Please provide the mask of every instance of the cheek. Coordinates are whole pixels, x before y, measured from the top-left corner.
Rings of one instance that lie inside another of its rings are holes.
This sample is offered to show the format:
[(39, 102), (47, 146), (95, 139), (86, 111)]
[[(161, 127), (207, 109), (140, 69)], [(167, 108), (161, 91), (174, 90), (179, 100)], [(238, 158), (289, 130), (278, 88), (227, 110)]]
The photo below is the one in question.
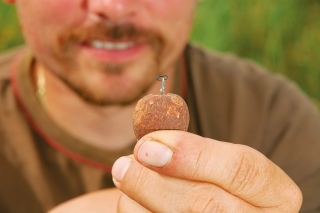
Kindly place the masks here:
[(180, 55), (189, 37), (189, 36), (193, 21), (195, 6), (195, 0), (162, 0), (158, 1), (152, 0), (145, 0), (149, 3), (147, 9), (148, 11), (152, 11), (151, 17), (152, 23), (148, 23), (154, 26), (161, 33), (165, 40), (165, 45), (163, 55), (164, 58), (163, 69), (167, 67), (172, 65), (177, 57)]
[(156, 13), (164, 15), (167, 15), (163, 17), (165, 17), (180, 16), (184, 14), (189, 14), (194, 10), (196, 5), (196, 1), (194, 0), (163, 0), (159, 1), (151, 0), (145, 0), (145, 4), (147, 4), (149, 8), (148, 9), (152, 10)]
[(62, 0), (46, 0), (42, 1), (43, 6), (37, 9), (37, 14), (42, 18), (41, 22), (44, 24), (49, 24), (49, 26), (52, 25), (56, 27), (63, 26), (71, 26), (81, 22), (85, 17), (85, 12), (82, 7), (82, 0), (72, 0), (68, 1)]
[(34, 28), (34, 30), (43, 31), (47, 31), (49, 30), (53, 32), (57, 29), (75, 25), (80, 22), (85, 18), (85, 14), (81, 4), (82, 4), (83, 0), (72, 0), (68, 1), (62, 0), (28, 0), (24, 1), (19, 1), (17, 4), (18, 14), (20, 17), (21, 23), (24, 28)]
[(180, 42), (175, 39), (183, 40), (181, 42), (187, 39), (193, 23), (194, 12), (196, 5), (194, 0), (163, 0), (159, 1), (151, 0), (146, 0), (148, 5), (147, 8), (150, 11), (152, 11), (152, 17), (150, 20), (154, 21), (154, 26), (160, 26), (162, 33), (166, 36), (168, 40), (175, 40), (174, 43)]
[(68, 1), (62, 0), (27, 0), (23, 1), (17, 1), (17, 10), (21, 24), (22, 30), (25, 38), (30, 45), (33, 49), (37, 49), (37, 52), (45, 53), (49, 45), (55, 45), (56, 36), (61, 33), (73, 26), (75, 26), (80, 23), (85, 17), (85, 13), (81, 6), (83, 0), (72, 0)]

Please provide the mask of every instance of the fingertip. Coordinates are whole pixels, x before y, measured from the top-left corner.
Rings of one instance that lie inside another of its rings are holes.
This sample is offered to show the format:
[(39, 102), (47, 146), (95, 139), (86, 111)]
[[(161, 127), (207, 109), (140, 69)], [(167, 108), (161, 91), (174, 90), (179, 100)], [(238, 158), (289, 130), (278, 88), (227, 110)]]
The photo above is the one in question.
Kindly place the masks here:
[(114, 178), (112, 178), (114, 184), (118, 189), (120, 186), (120, 182), (119, 182)]
[(122, 157), (121, 157), (117, 160), (116, 161), (113, 166), (111, 171), (113, 178), (116, 182), (121, 182), (127, 171), (130, 166), (132, 159), (128, 156), (124, 156)]

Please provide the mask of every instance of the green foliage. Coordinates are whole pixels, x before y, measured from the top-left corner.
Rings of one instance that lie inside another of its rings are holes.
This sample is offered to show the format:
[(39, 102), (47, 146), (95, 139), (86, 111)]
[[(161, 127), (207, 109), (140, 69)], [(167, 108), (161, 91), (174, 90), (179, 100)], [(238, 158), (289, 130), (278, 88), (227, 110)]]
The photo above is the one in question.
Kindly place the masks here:
[(16, 15), (15, 8), (14, 6), (3, 3), (3, 1), (0, 1), (0, 52), (15, 46), (23, 43), (23, 39), (21, 34), (20, 29)]
[[(297, 82), (300, 87), (309, 95), (320, 108), (320, 15), (320, 2), (316, 0), (270, 0), (266, 1), (248, 0), (204, 0), (198, 4), (195, 20), (194, 29), (190, 39), (217, 51), (226, 52), (233, 52), (242, 57), (250, 58), (261, 64), (272, 72), (280, 73)], [(23, 42), (16, 16), (14, 6), (6, 5), (0, 1), (0, 52)]]
[(320, 107), (320, 18), (320, 2), (315, 0), (270, 0), (266, 1), (248, 0), (205, 0), (198, 5), (193, 33), (191, 39), (201, 44), (217, 51), (226, 52), (233, 52), (242, 57), (250, 58), (261, 64), (272, 72), (280, 73), (295, 81), (314, 101)]

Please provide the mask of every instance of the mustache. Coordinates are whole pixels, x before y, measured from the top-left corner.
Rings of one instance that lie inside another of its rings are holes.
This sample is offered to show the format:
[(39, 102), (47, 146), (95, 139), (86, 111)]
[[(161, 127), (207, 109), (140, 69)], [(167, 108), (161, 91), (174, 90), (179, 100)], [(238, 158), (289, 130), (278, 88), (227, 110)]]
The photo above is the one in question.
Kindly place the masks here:
[(151, 43), (156, 49), (160, 48), (164, 42), (164, 40), (161, 35), (161, 34), (153, 30), (143, 29), (145, 28), (138, 27), (131, 23), (124, 23), (120, 24), (114, 23), (108, 21), (104, 22), (101, 21), (93, 25), (74, 28), (63, 32), (58, 38), (58, 46), (63, 47), (62, 49), (67, 49), (71, 44), (76, 43), (86, 43), (95, 40), (99, 39), (104, 40), (106, 39), (111, 40), (123, 40), (123, 39), (135, 41), (137, 42), (142, 41)]

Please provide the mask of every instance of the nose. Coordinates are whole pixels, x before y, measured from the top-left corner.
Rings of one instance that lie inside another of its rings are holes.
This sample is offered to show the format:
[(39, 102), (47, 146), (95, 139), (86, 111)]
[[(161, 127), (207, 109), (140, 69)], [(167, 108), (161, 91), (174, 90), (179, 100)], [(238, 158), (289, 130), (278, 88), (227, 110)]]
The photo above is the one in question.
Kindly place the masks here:
[(119, 22), (125, 21), (130, 18), (134, 16), (135, 16), (136, 12), (137, 5), (140, 0), (88, 0), (88, 10), (96, 16), (100, 18), (106, 18), (112, 21)]

